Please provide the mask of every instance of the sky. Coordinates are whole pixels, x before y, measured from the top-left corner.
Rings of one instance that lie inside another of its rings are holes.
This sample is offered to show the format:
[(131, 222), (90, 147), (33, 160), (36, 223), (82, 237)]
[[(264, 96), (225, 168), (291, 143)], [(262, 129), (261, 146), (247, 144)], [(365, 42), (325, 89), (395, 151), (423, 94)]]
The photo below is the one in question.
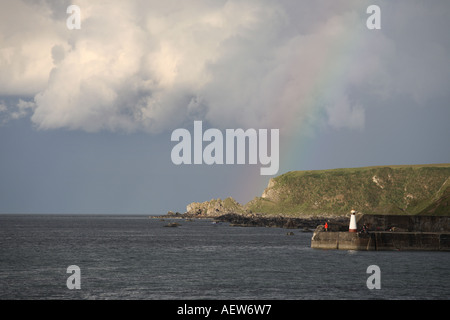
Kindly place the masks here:
[[(447, 0), (345, 1), (254, 0), (114, 1), (0, 0), (0, 213), (143, 214), (165, 214), (168, 210), (184, 212), (187, 204), (231, 196), (243, 204), (261, 194), (271, 178), (292, 170), (312, 170), (383, 165), (450, 163), (450, 109), (450, 4)], [(174, 164), (170, 155), (176, 143), (170, 138), (174, 129), (183, 128), (193, 133), (194, 121), (201, 121), (206, 129), (279, 129), (279, 171), (273, 176), (260, 174), (261, 164)], [(379, 29), (368, 28), (367, 21), (379, 17)], [(67, 8), (76, 3), (80, 13), (78, 27), (75, 12)], [(366, 9), (372, 5), (380, 7), (379, 16)]]

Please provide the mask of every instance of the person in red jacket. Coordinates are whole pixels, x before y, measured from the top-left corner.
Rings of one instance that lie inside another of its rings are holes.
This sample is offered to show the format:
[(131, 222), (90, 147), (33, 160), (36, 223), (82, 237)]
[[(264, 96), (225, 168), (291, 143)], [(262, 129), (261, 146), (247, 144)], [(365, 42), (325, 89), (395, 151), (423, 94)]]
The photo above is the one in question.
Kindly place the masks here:
[(325, 222), (325, 231), (328, 231), (328, 224), (329, 223)]

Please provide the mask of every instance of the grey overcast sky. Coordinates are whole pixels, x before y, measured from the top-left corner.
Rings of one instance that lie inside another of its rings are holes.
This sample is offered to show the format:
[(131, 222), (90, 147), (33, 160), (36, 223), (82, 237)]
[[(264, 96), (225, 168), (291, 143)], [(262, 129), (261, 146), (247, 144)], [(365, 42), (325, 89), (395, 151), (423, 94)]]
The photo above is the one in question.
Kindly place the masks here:
[[(41, 0), (0, 0), (0, 213), (92, 213), (165, 214), (168, 210), (184, 212), (186, 204), (231, 196), (243, 204), (261, 194), (271, 177), (260, 175), (260, 165), (173, 165), (171, 132), (180, 127), (193, 132), (194, 120), (202, 120), (205, 128), (230, 129), (280, 129), (280, 167), (277, 175), (293, 170), (307, 170), (380, 165), (450, 163), (450, 2), (417, 0), (380, 1), (218, 0), (154, 1), (134, 0), (76, 1), (80, 11), (80, 29), (69, 30), (66, 21), (74, 22), (72, 12), (66, 13), (71, 1)], [(369, 29), (365, 23), (373, 13), (365, 11), (371, 4), (380, 7), (380, 29)]]

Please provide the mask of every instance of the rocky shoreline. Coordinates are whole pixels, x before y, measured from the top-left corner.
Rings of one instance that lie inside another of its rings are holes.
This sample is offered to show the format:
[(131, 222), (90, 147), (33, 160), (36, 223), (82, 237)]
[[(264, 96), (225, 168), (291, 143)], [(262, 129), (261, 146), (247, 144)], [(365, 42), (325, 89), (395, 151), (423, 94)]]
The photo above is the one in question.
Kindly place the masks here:
[(229, 214), (225, 214), (215, 218), (216, 221), (227, 222), (232, 226), (255, 227), (270, 227), (292, 229), (303, 229), (303, 231), (314, 231), (319, 225), (323, 225), (327, 221), (329, 225), (338, 230), (342, 228), (348, 228), (348, 218), (344, 217), (318, 217), (296, 218), (286, 217), (282, 216), (270, 217), (253, 215), (249, 216), (231, 213)]
[(170, 212), (166, 215), (162, 216), (153, 216), (150, 218), (167, 219), (185, 219), (189, 220), (194, 219), (207, 219), (215, 221), (228, 223), (232, 226), (247, 227), (267, 227), (291, 229), (301, 229), (304, 231), (313, 232), (319, 226), (323, 226), (327, 221), (330, 231), (343, 231), (348, 229), (348, 217), (340, 216), (313, 216), (298, 218), (282, 216), (267, 216), (255, 214), (246, 214), (228, 213), (212, 217), (208, 216), (200, 216), (187, 213), (182, 214)]

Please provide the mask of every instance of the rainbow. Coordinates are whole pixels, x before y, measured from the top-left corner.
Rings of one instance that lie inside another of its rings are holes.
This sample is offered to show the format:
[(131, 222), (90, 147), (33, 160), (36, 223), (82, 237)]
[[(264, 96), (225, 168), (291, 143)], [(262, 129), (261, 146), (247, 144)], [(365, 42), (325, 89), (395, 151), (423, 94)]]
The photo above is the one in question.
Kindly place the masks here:
[[(318, 134), (317, 129), (326, 117), (326, 108), (335, 98), (346, 93), (349, 82), (349, 76), (355, 61), (363, 55), (365, 50), (370, 50), (370, 31), (366, 26), (368, 1), (359, 1), (348, 11), (343, 15), (344, 27), (340, 26), (337, 30), (328, 29), (329, 33), (322, 44), (323, 51), (314, 58), (313, 64), (315, 76), (308, 81), (301, 90), (306, 93), (303, 100), (298, 102), (297, 106), (290, 109), (289, 113), (279, 115), (275, 117), (283, 117), (287, 124), (284, 128), (280, 128), (280, 169), (277, 175), (294, 170), (304, 170), (304, 155), (314, 148), (311, 137)], [(269, 177), (262, 178), (254, 176), (252, 170), (252, 174), (245, 174), (236, 187), (234, 196), (239, 197), (240, 194), (248, 194), (249, 190), (264, 189), (267, 185)], [(298, 74), (302, 74), (302, 64), (298, 62), (298, 57), (294, 56), (290, 64)], [(322, 33), (320, 28), (330, 28), (334, 21), (329, 21), (324, 25), (319, 25), (317, 32)]]
[(280, 150), (284, 150), (285, 153), (280, 154), (280, 174), (292, 170), (303, 170), (302, 155), (312, 148), (311, 137), (317, 133), (318, 122), (326, 120), (326, 107), (342, 94), (346, 94), (350, 72), (355, 61), (363, 55), (365, 50), (370, 50), (370, 36), (365, 24), (366, 20), (365, 10), (368, 5), (366, 0), (356, 4), (347, 15), (346, 25), (353, 26), (336, 32), (333, 36), (328, 37), (325, 46), (326, 54), (319, 57), (321, 61), (315, 61), (315, 65), (320, 66), (315, 70), (316, 77), (309, 80), (305, 101), (300, 101), (297, 109), (291, 114), (286, 116), (293, 120), (300, 119), (297, 123), (289, 123), (290, 134), (283, 136), (281, 128), (280, 133), (283, 137), (280, 141)]

